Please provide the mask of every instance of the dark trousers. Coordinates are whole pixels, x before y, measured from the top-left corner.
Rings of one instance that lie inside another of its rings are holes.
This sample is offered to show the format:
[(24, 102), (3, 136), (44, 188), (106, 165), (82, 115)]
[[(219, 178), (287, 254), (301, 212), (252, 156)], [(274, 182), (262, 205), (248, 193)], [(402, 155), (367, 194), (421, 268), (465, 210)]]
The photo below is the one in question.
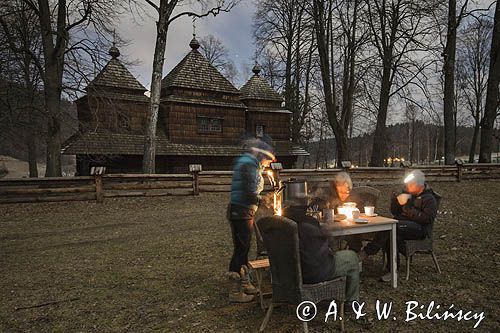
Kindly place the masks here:
[(362, 242), (366, 234), (353, 234), (355, 235), (350, 235), (346, 237), (346, 240), (350, 250), (351, 250), (357, 253), (361, 251), (362, 247)]
[(253, 230), (253, 219), (231, 219), (230, 222), (234, 249), (233, 252), (229, 267), (229, 271), (234, 272), (240, 272), (241, 265), (247, 265), (248, 261), (248, 255), (250, 248)]
[[(399, 220), (397, 226), (397, 248), (398, 246), (397, 260), (398, 268), (399, 266), (399, 252), (404, 252), (404, 240), (415, 240), (422, 239), (426, 237), (426, 232), (423, 226), (413, 221), (403, 220)], [(368, 255), (373, 255), (377, 253), (382, 248), (386, 253), (390, 253), (390, 232), (378, 232), (375, 237), (373, 241), (367, 244), (364, 249)], [(390, 259), (388, 262), (389, 269), (390, 269), (391, 261)]]

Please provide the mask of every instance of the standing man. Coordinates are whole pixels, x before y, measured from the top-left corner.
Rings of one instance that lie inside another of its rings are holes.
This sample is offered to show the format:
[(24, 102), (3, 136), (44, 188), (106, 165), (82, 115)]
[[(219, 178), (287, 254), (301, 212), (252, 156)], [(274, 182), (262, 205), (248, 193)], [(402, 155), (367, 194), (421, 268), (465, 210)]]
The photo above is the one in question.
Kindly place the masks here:
[(249, 281), (247, 264), (253, 229), (254, 219), (254, 215), (257, 209), (260, 198), (260, 194), (264, 187), (264, 180), (262, 176), (263, 168), (268, 167), (275, 158), (272, 146), (263, 140), (256, 139), (250, 141), (247, 152), (238, 158), (234, 163), (230, 203), (228, 207), (228, 217), (231, 227), (234, 248), (232, 257), (229, 266), (229, 278), (231, 282), (231, 288), (229, 294), (230, 301), (235, 302), (249, 302), (253, 300), (254, 296), (258, 291)]

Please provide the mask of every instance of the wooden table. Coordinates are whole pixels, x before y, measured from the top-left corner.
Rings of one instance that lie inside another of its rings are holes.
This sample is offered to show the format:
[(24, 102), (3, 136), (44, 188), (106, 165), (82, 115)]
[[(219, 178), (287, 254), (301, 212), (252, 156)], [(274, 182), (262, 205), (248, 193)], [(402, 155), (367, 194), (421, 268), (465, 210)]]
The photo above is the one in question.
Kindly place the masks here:
[(392, 284), (393, 288), (397, 288), (397, 251), (396, 236), (397, 220), (381, 216), (369, 217), (363, 215), (360, 217), (368, 219), (368, 223), (362, 224), (346, 220), (338, 222), (330, 222), (322, 224), (322, 228), (327, 231), (330, 235), (334, 237), (376, 232), (385, 231), (390, 231), (390, 257), (392, 262), (391, 267)]

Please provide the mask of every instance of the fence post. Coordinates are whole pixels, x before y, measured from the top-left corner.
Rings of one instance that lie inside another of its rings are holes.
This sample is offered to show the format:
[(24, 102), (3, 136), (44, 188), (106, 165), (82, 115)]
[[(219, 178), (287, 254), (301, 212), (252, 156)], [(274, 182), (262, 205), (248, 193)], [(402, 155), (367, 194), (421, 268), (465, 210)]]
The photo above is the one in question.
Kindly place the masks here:
[(189, 170), (192, 175), (192, 179), (193, 185), (192, 184), (193, 190), (193, 194), (194, 196), (198, 196), (199, 194), (199, 172), (203, 171), (202, 170), (202, 165), (200, 164), (192, 164), (190, 165), (189, 166)]
[(457, 182), (461, 182), (462, 178), (463, 169), (464, 163), (464, 161), (460, 159), (459, 159), (455, 161), (455, 163), (457, 167), (457, 174), (456, 179), (457, 177)]
[(94, 175), (95, 179), (95, 186), (96, 196), (96, 200), (98, 203), (102, 203), (104, 198), (103, 191), (103, 182), (102, 175), (100, 174), (96, 174)]
[(91, 168), (90, 172), (92, 176), (93, 175), (94, 175), (95, 185), (96, 196), (96, 200), (98, 203), (102, 203), (104, 199), (103, 190), (103, 179), (102, 177), (106, 170), (106, 167), (102, 166), (96, 166)]

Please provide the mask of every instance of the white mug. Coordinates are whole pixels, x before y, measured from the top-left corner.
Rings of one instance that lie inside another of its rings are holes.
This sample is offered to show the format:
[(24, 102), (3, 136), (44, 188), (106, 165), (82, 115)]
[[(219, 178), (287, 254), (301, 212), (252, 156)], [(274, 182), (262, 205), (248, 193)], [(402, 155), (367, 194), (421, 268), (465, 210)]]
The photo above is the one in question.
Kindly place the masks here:
[(374, 214), (375, 207), (373, 206), (365, 206), (364, 209), (365, 215), (370, 216), (374, 215), (375, 213)]

